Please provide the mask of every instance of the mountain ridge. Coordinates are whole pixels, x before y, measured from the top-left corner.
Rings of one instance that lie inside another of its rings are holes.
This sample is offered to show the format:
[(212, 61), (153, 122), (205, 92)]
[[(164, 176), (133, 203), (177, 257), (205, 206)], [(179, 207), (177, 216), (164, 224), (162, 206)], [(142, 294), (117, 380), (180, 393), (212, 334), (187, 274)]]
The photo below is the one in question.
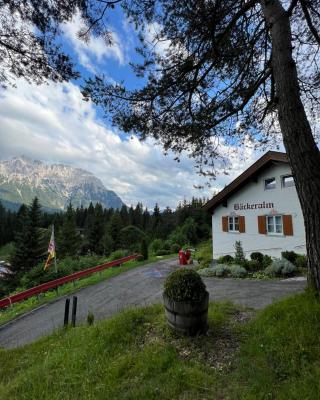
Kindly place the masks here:
[(62, 164), (47, 164), (41, 161), (24, 156), (19, 157), (15, 157), (10, 160), (0, 161), (0, 199), (10, 203), (30, 203), (36, 195), (39, 199), (40, 203), (45, 207), (49, 209), (60, 210), (65, 210), (70, 201), (74, 207), (82, 206), (87, 207), (91, 202), (94, 204), (100, 202), (104, 208), (121, 208), (124, 204), (120, 198), (114, 191), (106, 189), (101, 180), (85, 169), (77, 168)]

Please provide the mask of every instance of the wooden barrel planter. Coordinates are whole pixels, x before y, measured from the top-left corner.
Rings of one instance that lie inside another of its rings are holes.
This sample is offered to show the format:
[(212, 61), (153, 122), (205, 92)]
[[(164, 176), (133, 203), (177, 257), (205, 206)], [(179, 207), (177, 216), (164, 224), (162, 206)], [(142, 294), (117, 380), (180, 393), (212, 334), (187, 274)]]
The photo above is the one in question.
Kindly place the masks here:
[(202, 301), (196, 302), (178, 302), (171, 299), (164, 295), (163, 295), (165, 311), (168, 325), (174, 330), (182, 334), (189, 336), (206, 333), (208, 329), (208, 315), (209, 293), (206, 291), (206, 295)]

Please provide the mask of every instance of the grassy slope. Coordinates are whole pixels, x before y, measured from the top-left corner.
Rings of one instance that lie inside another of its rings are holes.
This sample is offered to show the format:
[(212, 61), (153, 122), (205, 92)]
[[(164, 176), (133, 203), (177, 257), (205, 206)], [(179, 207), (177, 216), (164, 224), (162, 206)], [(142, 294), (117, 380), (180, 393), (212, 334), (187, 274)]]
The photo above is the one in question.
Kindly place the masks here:
[[(251, 322), (240, 327), (233, 317), (238, 314), (235, 307), (228, 303), (215, 303), (210, 306), (210, 319), (211, 333), (207, 336), (191, 339), (174, 337), (165, 326), (162, 307), (158, 305), (142, 309), (128, 310), (108, 320), (102, 321), (91, 327), (81, 327), (56, 334), (20, 349), (0, 352), (0, 399), (108, 399), (112, 400), (213, 399), (320, 399), (320, 304), (311, 295), (303, 294), (270, 306)], [(231, 364), (221, 354), (237, 342), (241, 335), (242, 339), (241, 347)]]
[(35, 296), (21, 302), (13, 304), (12, 306), (0, 311), (0, 326), (16, 317), (41, 305), (64, 295), (72, 294), (74, 292), (82, 288), (89, 286), (118, 275), (133, 268), (158, 261), (161, 259), (170, 258), (174, 255), (169, 256), (162, 256), (161, 258), (153, 256), (148, 259), (150, 260), (141, 262), (133, 261), (126, 263), (119, 267), (115, 267), (105, 270), (100, 273), (96, 273), (86, 278), (81, 279), (72, 283), (68, 283), (58, 288), (58, 292), (53, 290), (43, 293), (39, 298)]

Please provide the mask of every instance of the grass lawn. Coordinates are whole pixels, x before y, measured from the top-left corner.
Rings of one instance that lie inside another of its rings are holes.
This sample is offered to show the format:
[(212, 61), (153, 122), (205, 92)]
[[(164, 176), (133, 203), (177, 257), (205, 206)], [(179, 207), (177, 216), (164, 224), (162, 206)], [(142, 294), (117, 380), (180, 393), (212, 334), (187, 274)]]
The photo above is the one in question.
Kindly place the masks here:
[(141, 266), (164, 259), (174, 257), (174, 255), (164, 256), (159, 257), (155, 256), (150, 257), (147, 261), (131, 261), (126, 263), (119, 267), (113, 267), (105, 270), (100, 273), (96, 273), (88, 277), (75, 281), (75, 283), (68, 283), (58, 288), (58, 293), (55, 289), (41, 294), (39, 297), (35, 296), (19, 303), (15, 303), (10, 307), (5, 308), (7, 309), (0, 310), (0, 326), (16, 317), (41, 305), (62, 296), (71, 294), (82, 288), (89, 286), (118, 275), (124, 272), (139, 266)]
[(37, 342), (15, 350), (0, 350), (0, 398), (8, 400), (17, 399), (48, 399), (159, 400), (250, 399), (254, 400), (265, 399), (320, 399), (320, 303), (309, 292), (272, 304), (248, 322), (248, 318), (253, 313), (238, 308), (229, 303), (211, 303), (209, 312), (210, 328), (208, 335), (191, 339), (178, 337), (172, 334), (165, 324), (163, 309), (161, 305), (124, 311), (112, 318), (98, 323), (90, 327), (85, 326), (58, 332)]

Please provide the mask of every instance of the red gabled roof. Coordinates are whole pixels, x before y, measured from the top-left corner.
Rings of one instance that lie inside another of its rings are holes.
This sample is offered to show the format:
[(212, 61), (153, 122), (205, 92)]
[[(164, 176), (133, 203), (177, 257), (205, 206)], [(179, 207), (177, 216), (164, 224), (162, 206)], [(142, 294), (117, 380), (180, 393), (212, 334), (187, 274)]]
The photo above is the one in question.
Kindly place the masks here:
[(259, 159), (240, 175), (220, 192), (204, 205), (203, 208), (208, 211), (212, 211), (220, 204), (227, 200), (230, 196), (236, 192), (242, 187), (254, 176), (268, 166), (271, 162), (282, 162), (289, 163), (286, 153), (273, 151), (269, 151)]

